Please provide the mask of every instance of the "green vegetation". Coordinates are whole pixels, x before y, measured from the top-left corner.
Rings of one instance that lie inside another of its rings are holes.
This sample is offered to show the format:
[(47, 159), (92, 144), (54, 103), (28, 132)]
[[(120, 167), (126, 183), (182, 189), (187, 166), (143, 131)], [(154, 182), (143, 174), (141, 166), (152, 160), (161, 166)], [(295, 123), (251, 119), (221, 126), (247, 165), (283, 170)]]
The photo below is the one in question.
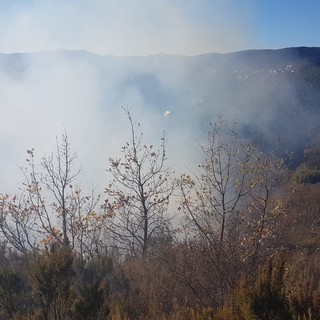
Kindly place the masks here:
[[(262, 147), (242, 140), (235, 127), (222, 120), (211, 126), (207, 142), (201, 147), (203, 162), (193, 170), (176, 177), (166, 165), (165, 137), (161, 139), (161, 148), (145, 145), (139, 126), (127, 111), (132, 136), (122, 149), (122, 158), (109, 158), (109, 180), (104, 195), (98, 196), (82, 190), (77, 180), (79, 170), (75, 169), (76, 154), (71, 152), (68, 138), (65, 133), (53, 155), (37, 163), (34, 150), (28, 150), (27, 168), (23, 170), (25, 181), (20, 195), (1, 194), (0, 213), (1, 244), (0, 251), (0, 319), (34, 319), (57, 320), (68, 319), (145, 320), (149, 319), (178, 320), (255, 320), (284, 319), (303, 320), (320, 319), (320, 221), (319, 208), (320, 198), (319, 169), (317, 165), (317, 152), (308, 150), (306, 161), (292, 173), (288, 170), (284, 161), (278, 158), (276, 151), (265, 152)], [(171, 223), (174, 216), (180, 219)]]

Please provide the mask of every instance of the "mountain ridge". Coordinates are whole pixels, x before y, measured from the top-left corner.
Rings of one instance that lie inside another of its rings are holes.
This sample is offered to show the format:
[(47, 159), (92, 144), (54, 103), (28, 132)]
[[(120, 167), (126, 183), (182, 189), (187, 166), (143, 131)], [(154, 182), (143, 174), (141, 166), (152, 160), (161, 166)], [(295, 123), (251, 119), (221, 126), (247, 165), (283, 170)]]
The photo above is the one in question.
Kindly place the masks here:
[(128, 58), (132, 58), (136, 57), (145, 58), (161, 56), (184, 57), (188, 58), (210, 56), (214, 56), (219, 57), (236, 55), (234, 56), (246, 55), (250, 55), (259, 53), (266, 54), (275, 54), (284, 55), (288, 56), (288, 54), (294, 55), (298, 58), (307, 58), (316, 57), (317, 60), (320, 59), (320, 47), (298, 46), (300, 47), (286, 47), (274, 49), (247, 49), (228, 52), (225, 53), (211, 52), (193, 55), (174, 54), (166, 53), (158, 53), (147, 55), (131, 55), (119, 56), (111, 54), (105, 54), (95, 53), (87, 50), (75, 49), (63, 49), (38, 51), (22, 52), (9, 52), (11, 53), (0, 52), (0, 55), (27, 55), (42, 54), (59, 53), (91, 55), (95, 56), (106, 57)]

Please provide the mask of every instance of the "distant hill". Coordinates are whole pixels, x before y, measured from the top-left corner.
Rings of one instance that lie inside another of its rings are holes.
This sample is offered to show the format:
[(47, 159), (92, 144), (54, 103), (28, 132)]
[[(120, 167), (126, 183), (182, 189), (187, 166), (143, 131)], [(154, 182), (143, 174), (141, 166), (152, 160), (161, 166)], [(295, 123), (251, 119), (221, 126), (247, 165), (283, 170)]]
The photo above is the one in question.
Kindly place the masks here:
[[(90, 76), (90, 82), (94, 78), (98, 100), (101, 108), (110, 113), (122, 105), (139, 106), (140, 110), (147, 110), (147, 114), (163, 115), (166, 111), (170, 111), (171, 119), (168, 128), (169, 134), (179, 133), (187, 139), (193, 134), (206, 131), (210, 122), (220, 113), (233, 121), (238, 121), (243, 135), (254, 140), (262, 128), (270, 142), (279, 138), (283, 140), (288, 148), (295, 151), (297, 163), (302, 159), (304, 149), (308, 146), (310, 139), (320, 131), (320, 48), (299, 47), (274, 50), (252, 50), (222, 54), (213, 53), (195, 56), (180, 56), (161, 54), (144, 57), (120, 57), (96, 55), (85, 51), (67, 51), (7, 54), (0, 54), (0, 76), (2, 82), (21, 83), (35, 80), (51, 82), (55, 73), (59, 74), (56, 70), (66, 70), (70, 73), (85, 70), (81, 74)], [(56, 95), (61, 95), (60, 89), (52, 81), (52, 89)], [(70, 83), (70, 88), (74, 85)]]

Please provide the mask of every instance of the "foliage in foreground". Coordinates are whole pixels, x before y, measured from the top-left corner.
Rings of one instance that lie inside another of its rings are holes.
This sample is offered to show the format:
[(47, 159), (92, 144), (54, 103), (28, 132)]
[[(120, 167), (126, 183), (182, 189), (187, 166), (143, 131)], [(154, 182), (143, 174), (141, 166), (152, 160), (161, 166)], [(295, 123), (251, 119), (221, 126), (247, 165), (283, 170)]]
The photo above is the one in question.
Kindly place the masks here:
[[(99, 207), (101, 196), (83, 192), (77, 181), (79, 171), (74, 170), (75, 153), (71, 153), (68, 137), (64, 135), (54, 154), (37, 164), (34, 150), (28, 150), (28, 165), (23, 170), (25, 181), (20, 196), (0, 195), (0, 226), (2, 238), (0, 249), (0, 319), (50, 319), (165, 320), (227, 320), (284, 319), (303, 320), (320, 319), (320, 274), (319, 267), (320, 221), (319, 217), (320, 187), (313, 179), (319, 169), (317, 161), (309, 151), (307, 162), (290, 175), (284, 160), (277, 157), (277, 153), (242, 140), (233, 127), (222, 121), (212, 126), (207, 143), (201, 147), (204, 159), (197, 169), (174, 179), (166, 165), (165, 140), (161, 140), (160, 148), (145, 145), (140, 130), (127, 110), (132, 137), (121, 150), (123, 159), (109, 158), (111, 180), (106, 189), (104, 204)], [(179, 213), (179, 221), (172, 228), (171, 217)]]

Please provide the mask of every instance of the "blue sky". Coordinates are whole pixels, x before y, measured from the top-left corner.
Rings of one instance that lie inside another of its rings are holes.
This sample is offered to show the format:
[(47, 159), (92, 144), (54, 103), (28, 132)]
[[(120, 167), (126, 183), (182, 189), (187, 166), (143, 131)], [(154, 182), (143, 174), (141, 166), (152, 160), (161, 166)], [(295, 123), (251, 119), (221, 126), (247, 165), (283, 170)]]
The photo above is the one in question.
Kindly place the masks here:
[(320, 9), (320, 1), (314, 0), (262, 0), (260, 1), (256, 1), (256, 6), (254, 22), (255, 30), (255, 39), (257, 47), (268, 47), (272, 48), (296, 46), (320, 46), (320, 36), (319, 32), (320, 28), (320, 21), (319, 17)]
[(319, 46), (320, 19), (318, 17), (320, 6), (320, 0), (122, 0), (0, 0), (0, 52), (23, 52), (62, 49), (81, 49), (103, 54), (126, 55), (147, 55), (161, 52), (190, 55), (208, 52), (226, 52), (258, 48), (277, 48), (293, 46)]

